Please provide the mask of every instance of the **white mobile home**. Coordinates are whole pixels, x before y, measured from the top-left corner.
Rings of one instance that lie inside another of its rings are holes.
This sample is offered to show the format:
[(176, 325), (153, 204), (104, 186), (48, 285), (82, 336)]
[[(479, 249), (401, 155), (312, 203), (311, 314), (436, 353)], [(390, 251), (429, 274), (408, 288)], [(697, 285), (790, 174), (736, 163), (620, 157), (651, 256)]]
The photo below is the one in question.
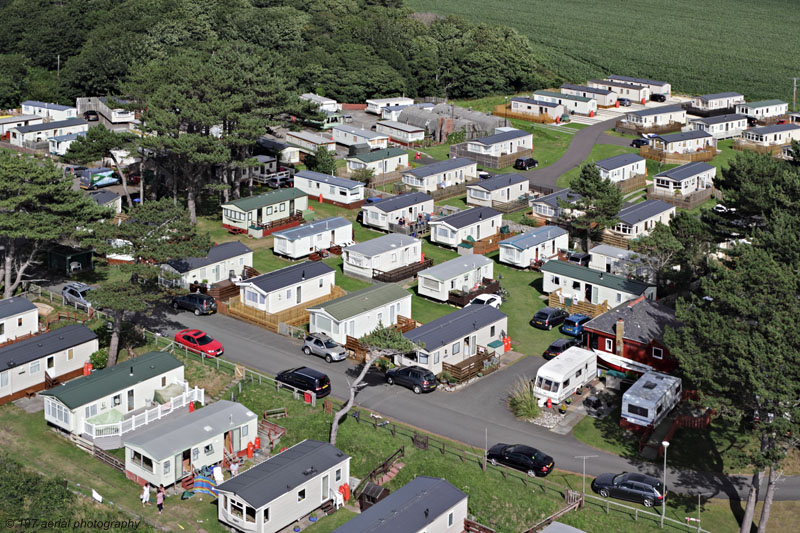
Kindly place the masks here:
[(733, 111), (737, 105), (745, 103), (744, 95), (736, 92), (725, 92), (702, 95), (695, 97), (691, 100), (691, 107), (701, 111), (713, 111), (729, 109)]
[(296, 146), (308, 153), (315, 153), (321, 147), (334, 153), (336, 149), (336, 142), (329, 137), (324, 137), (311, 132), (303, 131), (295, 132), (291, 131), (287, 131), (286, 136), (286, 142)]
[(639, 426), (651, 426), (656, 427), (672, 410), (681, 401), (682, 389), (681, 378), (654, 371), (648, 371), (643, 375), (623, 394), (622, 403), (622, 412), (621, 416), (624, 421)]
[(424, 192), (429, 192), (470, 181), (477, 177), (477, 163), (470, 159), (461, 157), (442, 161), (403, 171), (401, 174), (403, 183), (409, 186)]
[(452, 247), (456, 247), (464, 240), (471, 238), (476, 241), (499, 234), (502, 223), (502, 213), (489, 207), (474, 207), (431, 222), (431, 242)]
[(77, 118), (77, 108), (53, 103), (47, 103), (39, 101), (27, 100), (21, 103), (21, 110), (24, 115), (33, 115), (41, 117), (51, 121), (64, 121)]
[(334, 246), (347, 246), (353, 243), (353, 237), (352, 222), (342, 217), (331, 217), (307, 224), (273, 233), (274, 243), (273, 249), (275, 253), (294, 259), (304, 257), (316, 251), (330, 248)]
[(38, 309), (33, 303), (26, 299), (21, 297), (14, 297), (0, 300), (0, 345), (13, 341), (18, 338), (36, 334), (39, 330)]
[(658, 222), (669, 226), (671, 218), (676, 214), (676, 207), (662, 200), (651, 199), (622, 208), (617, 215), (619, 221), (614, 227), (608, 229), (613, 233), (628, 239), (634, 239), (649, 234)]
[(329, 295), (335, 282), (335, 270), (323, 262), (306, 261), (248, 279), (237, 284), (240, 288), (240, 300), (243, 305), (262, 311), (273, 314), (302, 304)]
[(611, 80), (606, 80), (592, 79), (587, 82), (588, 86), (612, 91), (617, 93), (619, 98), (626, 98), (644, 105), (650, 98), (651, 92), (649, 87), (645, 85), (634, 83)]
[(573, 84), (564, 84), (560, 87), (561, 93), (575, 96), (579, 96), (596, 100), (599, 107), (612, 107), (617, 106), (618, 94), (614, 91), (599, 88)]
[(331, 500), (338, 509), (343, 503), (342, 498), (343, 486), (350, 484), (350, 457), (330, 444), (311, 440), (304, 440), (218, 486), (218, 520), (227, 526), (246, 533), (275, 533), (283, 530)]
[(423, 128), (390, 120), (383, 120), (376, 123), (376, 132), (382, 134), (388, 135), (391, 140), (396, 143), (407, 146), (423, 142), (425, 137), (425, 129)]
[(574, 346), (569, 348), (556, 357), (548, 361), (538, 369), (534, 384), (534, 394), (538, 399), (540, 405), (544, 405), (549, 398), (553, 405), (558, 405), (566, 399), (574, 394), (577, 388), (588, 384), (596, 377), (597, 367), (597, 357), (593, 351)]
[(257, 435), (258, 416), (241, 404), (225, 400), (220, 400), (174, 420), (167, 419), (156, 426), (136, 433), (124, 439), (126, 476), (140, 484), (147, 482), (155, 486), (171, 486), (194, 471), (222, 462), (226, 455), (240, 455), (247, 450), (248, 444), (254, 441)]
[(26, 144), (47, 142), (49, 138), (59, 136), (79, 133), (88, 131), (88, 124), (84, 119), (73, 118), (67, 120), (22, 126), (12, 128), (8, 130), (10, 144), (20, 147), (25, 147)]
[(293, 187), (316, 199), (320, 198), (329, 203), (338, 203), (346, 206), (364, 201), (364, 183), (312, 171), (304, 170), (295, 174)]
[(536, 90), (533, 95), (533, 99), (559, 104), (564, 106), (566, 112), (590, 116), (594, 116), (597, 112), (597, 102), (595, 99), (575, 95), (543, 90)]
[(86, 132), (81, 132), (51, 137), (48, 139), (49, 147), (49, 153), (53, 155), (64, 156), (69, 149), (73, 142), (82, 137), (85, 137)]
[(515, 129), (509, 129), (505, 131), (499, 131), (492, 135), (472, 140), (467, 142), (467, 151), (472, 153), (497, 157), (507, 154), (512, 154), (519, 151), (533, 149), (532, 133), (526, 131)]
[(362, 206), (363, 218), (363, 224), (389, 231), (390, 224), (397, 224), (399, 220), (403, 219), (409, 223), (415, 223), (421, 219), (427, 221), (434, 210), (434, 201), (432, 197), (422, 192), (410, 192), (384, 199), (380, 201)]
[(418, 294), (441, 301), (447, 302), (451, 290), (469, 292), (475, 287), (481, 284), (484, 279), (493, 279), (493, 261), (481, 255), (468, 255), (449, 260), (424, 270), (418, 273)]
[(411, 106), (414, 102), (413, 98), (401, 97), (370, 99), (366, 100), (367, 107), (366, 108), (366, 112), (378, 115), (380, 116), (384, 108), (392, 106)]
[(19, 399), (29, 393), (41, 391), (47, 387), (50, 380), (61, 382), (80, 376), (83, 371), (83, 366), (99, 348), (97, 335), (90, 329), (82, 325), (70, 325), (4, 346), (0, 350), (0, 405)]
[(615, 183), (633, 178), (637, 176), (646, 174), (646, 159), (637, 154), (627, 153), (596, 161), (595, 165), (598, 169), (602, 178), (607, 179)]
[(636, 111), (626, 112), (625, 119), (630, 124), (641, 127), (664, 126), (674, 125), (676, 126), (683, 126), (687, 120), (686, 112), (681, 105), (670, 105), (657, 107)]
[(561, 202), (572, 204), (580, 200), (581, 196), (567, 188), (555, 192), (548, 195), (533, 199), (530, 202), (532, 209), (534, 215), (550, 222), (556, 222), (562, 215), (567, 216), (572, 210), (563, 208)]
[(233, 241), (212, 246), (205, 257), (196, 257), (172, 260), (161, 266), (162, 271), (168, 272), (176, 276), (180, 276), (179, 279), (163, 280), (162, 283), (173, 286), (179, 286), (187, 290), (192, 283), (205, 283), (212, 284), (227, 279), (231, 279), (242, 273), (246, 267), (253, 267), (253, 251), (240, 241)]
[(650, 79), (619, 75), (610, 75), (607, 79), (615, 81), (619, 81), (627, 83), (632, 83), (647, 86), (650, 90), (652, 94), (660, 94), (669, 97), (671, 96), (671, 84), (663, 81), (654, 80)]
[(543, 275), (543, 292), (550, 293), (561, 289), (560, 295), (565, 299), (570, 299), (574, 302), (584, 301), (596, 305), (606, 303), (612, 307), (637, 298), (643, 295), (650, 299), (656, 299), (656, 287), (650, 284), (594, 270), (572, 263), (564, 261), (548, 261), (541, 268)]
[(507, 315), (491, 306), (482, 305), (465, 307), (405, 333), (404, 336), (419, 347), (416, 353), (416, 361), (411, 361), (404, 357), (400, 357), (399, 364), (406, 365), (417, 365), (427, 369), (438, 375), (442, 372), (442, 363), (456, 364), (475, 355), (482, 349), (491, 350), (490, 344), (496, 344), (505, 337), (508, 330)]
[(747, 129), (747, 119), (744, 115), (736, 114), (727, 114), (710, 117), (694, 119), (689, 122), (688, 131), (704, 131), (712, 135), (715, 139), (719, 140), (739, 137), (743, 131)]
[(496, 203), (508, 203), (526, 197), (530, 191), (530, 180), (525, 176), (518, 174), (502, 174), (494, 177), (476, 182), (467, 186), (467, 204), (472, 205), (492, 207)]
[(766, 146), (773, 145), (785, 145), (790, 144), (794, 141), (800, 141), (800, 124), (781, 124), (777, 125), (752, 128), (742, 132), (742, 138), (747, 141), (760, 145)]
[(32, 125), (39, 125), (43, 123), (43, 118), (35, 115), (16, 115), (14, 116), (0, 118), (0, 139), (5, 140), (6, 134), (10, 129)]
[(310, 102), (312, 105), (316, 106), (319, 110), (333, 113), (341, 110), (341, 105), (336, 100), (318, 95), (314, 93), (306, 93), (299, 96), (299, 99)]
[(299, 153), (300, 153), (298, 148), (282, 142), (276, 139), (264, 136), (258, 139), (257, 142), (258, 147), (265, 152), (277, 158), (280, 163), (296, 163), (300, 162)]
[(770, 100), (744, 103), (736, 105), (736, 113), (751, 117), (757, 120), (764, 120), (785, 115), (788, 111), (788, 104), (780, 100), (774, 99)]
[(589, 268), (595, 270), (624, 277), (635, 276), (639, 279), (643, 279), (651, 283), (655, 281), (655, 275), (651, 268), (645, 264), (641, 255), (633, 251), (612, 246), (610, 245), (603, 244), (592, 247), (589, 251), (590, 257)]
[(393, 147), (382, 150), (371, 151), (366, 153), (353, 155), (346, 158), (347, 166), (347, 171), (351, 173), (357, 170), (365, 168), (373, 171), (374, 175), (378, 176), (404, 169), (408, 167), (408, 151), (399, 148)]
[(684, 195), (709, 188), (713, 186), (713, 180), (716, 175), (716, 168), (704, 162), (692, 162), (674, 168), (663, 171), (654, 176), (654, 186), (656, 191), (662, 191), (674, 194), (679, 194)]
[(353, 126), (345, 125), (337, 125), (331, 128), (332, 137), (335, 142), (347, 147), (359, 144), (365, 144), (369, 145), (371, 149), (383, 149), (387, 148), (389, 139), (388, 135), (358, 128)]
[(716, 147), (716, 139), (710, 134), (703, 131), (689, 131), (679, 133), (660, 135), (651, 138), (651, 145), (654, 150), (671, 153), (685, 154)]
[(343, 252), (343, 270), (345, 274), (366, 278), (372, 278), (374, 269), (387, 272), (422, 261), (422, 250), (421, 243), (418, 239), (402, 234), (389, 234), (347, 247)]
[(522, 268), (529, 268), (534, 261), (547, 260), (557, 256), (559, 250), (565, 250), (569, 248), (569, 232), (559, 226), (540, 226), (531, 231), (501, 241), (499, 245), (499, 262), (509, 264)]
[(115, 366), (93, 371), (89, 374), (75, 379), (63, 385), (40, 393), (44, 398), (44, 415), (47, 422), (73, 434), (94, 436), (94, 431), (88, 430), (85, 424), (109, 424), (121, 421), (130, 413), (151, 406), (159, 393), (165, 400), (188, 390), (188, 384), (184, 380), (184, 365), (167, 352), (153, 351), (128, 360)]
[(291, 188), (277, 190), (257, 196), (253, 196), (230, 201), (222, 205), (222, 227), (231, 231), (246, 232), (251, 226), (258, 227), (265, 225), (269, 227), (273, 223), (299, 214), (308, 209), (308, 198), (301, 190)]
[(310, 333), (325, 333), (338, 343), (344, 345), (348, 337), (360, 338), (373, 331), (381, 325), (385, 327), (397, 324), (400, 316), (410, 318), (412, 313), (410, 292), (395, 284), (376, 284), (333, 300), (309, 308)]
[(536, 117), (546, 117), (555, 121), (560, 120), (561, 116), (565, 114), (566, 110), (564, 105), (554, 102), (531, 98), (523, 97), (514, 97), (510, 99), (510, 110), (514, 113), (519, 113), (529, 115)]

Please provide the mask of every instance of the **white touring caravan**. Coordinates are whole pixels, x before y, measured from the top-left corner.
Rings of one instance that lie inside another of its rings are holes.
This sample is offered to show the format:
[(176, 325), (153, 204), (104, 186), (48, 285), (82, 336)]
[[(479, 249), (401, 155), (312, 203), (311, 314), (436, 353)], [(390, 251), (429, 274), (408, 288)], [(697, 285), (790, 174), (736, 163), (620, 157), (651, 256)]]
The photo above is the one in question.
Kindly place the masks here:
[(577, 388), (585, 385), (594, 379), (597, 371), (597, 355), (592, 351), (577, 347), (571, 347), (539, 368), (534, 384), (534, 394), (539, 400), (539, 404), (544, 405), (549, 398), (554, 405), (558, 405), (573, 394)]
[(623, 395), (621, 416), (624, 421), (641, 426), (657, 426), (661, 421), (679, 402), (681, 398), (681, 378), (653, 371), (649, 371), (640, 377)]

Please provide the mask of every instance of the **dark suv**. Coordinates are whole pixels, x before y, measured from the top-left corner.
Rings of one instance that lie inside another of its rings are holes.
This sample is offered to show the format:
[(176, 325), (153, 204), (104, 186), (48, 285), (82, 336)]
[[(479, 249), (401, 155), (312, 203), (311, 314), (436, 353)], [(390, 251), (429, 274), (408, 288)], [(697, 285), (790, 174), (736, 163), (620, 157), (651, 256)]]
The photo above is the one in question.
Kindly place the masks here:
[(531, 326), (541, 329), (546, 329), (551, 330), (556, 326), (562, 324), (569, 314), (566, 310), (549, 307), (545, 307), (534, 314), (530, 322)]
[(289, 176), (285, 176), (279, 177), (275, 176), (266, 181), (266, 185), (271, 188), (286, 188), (293, 187), (293, 177)]
[(304, 391), (315, 392), (318, 399), (329, 395), (331, 391), (330, 381), (327, 375), (323, 373), (308, 367), (300, 367), (292, 369), (286, 370), (280, 373), (276, 377), (276, 381)]
[(191, 293), (185, 295), (172, 297), (171, 305), (175, 310), (184, 309), (191, 311), (197, 316), (216, 313), (217, 305), (215, 299), (208, 295), (200, 293)]
[(561, 338), (556, 340), (544, 351), (543, 355), (544, 359), (549, 360), (556, 357), (568, 349), (575, 346), (580, 346), (581, 342), (580, 339), (572, 338)]
[(592, 483), (590, 488), (603, 497), (612, 497), (641, 503), (646, 507), (651, 507), (655, 504), (661, 504), (666, 495), (663, 485), (657, 478), (647, 475), (636, 473), (629, 473), (613, 474), (608, 473), (599, 475)]
[(649, 140), (647, 139), (638, 138), (632, 140), (630, 146), (634, 147), (635, 148), (640, 148), (643, 146), (648, 146), (649, 144)]
[(520, 170), (528, 170), (532, 168), (536, 168), (538, 166), (538, 162), (536, 159), (528, 157), (529, 158), (520, 158), (516, 159), (515, 164), (514, 162), (513, 168)]
[(663, 94), (651, 94), (650, 99), (651, 101), (658, 102), (666, 102), (667, 98), (667, 96)]
[(416, 395), (422, 392), (429, 392), (436, 389), (436, 377), (430, 370), (417, 366), (410, 366), (397, 369), (391, 369), (386, 374), (386, 380), (389, 385), (396, 383), (411, 388)]
[(627, 107), (632, 105), (632, 103), (630, 99), (628, 98), (618, 98), (619, 105)]

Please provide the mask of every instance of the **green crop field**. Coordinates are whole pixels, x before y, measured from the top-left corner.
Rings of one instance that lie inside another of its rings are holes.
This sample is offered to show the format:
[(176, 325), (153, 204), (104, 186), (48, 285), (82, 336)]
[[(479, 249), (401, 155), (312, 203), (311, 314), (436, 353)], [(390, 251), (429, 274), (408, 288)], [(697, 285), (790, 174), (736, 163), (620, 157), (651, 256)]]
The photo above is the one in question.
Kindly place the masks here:
[(648, 77), (671, 82), (675, 92), (694, 94), (733, 91), (741, 92), (749, 99), (778, 98), (792, 102), (792, 76), (800, 76), (797, 57), (800, 46), (800, 11), (795, 3), (784, 0), (672, 0), (665, 2), (636, 2), (623, 0), (435, 0), (406, 0), (406, 5), (419, 12), (434, 12), (441, 15), (459, 15), (476, 22), (511, 26), (529, 38), (540, 63), (571, 82), (584, 82), (589, 78), (612, 74)]

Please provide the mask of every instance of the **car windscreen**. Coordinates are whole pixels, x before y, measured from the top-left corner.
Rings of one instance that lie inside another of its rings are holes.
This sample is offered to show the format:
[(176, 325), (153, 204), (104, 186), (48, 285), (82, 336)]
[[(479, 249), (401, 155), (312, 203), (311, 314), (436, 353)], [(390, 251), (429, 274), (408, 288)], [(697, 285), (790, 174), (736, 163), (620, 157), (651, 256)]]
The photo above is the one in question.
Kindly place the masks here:
[(573, 327), (578, 325), (578, 322), (574, 319), (566, 319), (564, 323), (565, 326), (569, 327)]
[(543, 311), (538, 311), (534, 316), (534, 318), (541, 319), (545, 319), (549, 316), (548, 315), (547, 313)]
[(336, 342), (330, 339), (324, 341), (324, 344), (326, 348), (335, 348), (338, 346)]
[(547, 456), (544, 452), (538, 451), (533, 455), (534, 462), (535, 461), (540, 462), (544, 462), (547, 457)]
[(203, 346), (213, 342), (213, 339), (207, 335), (203, 335), (203, 336), (196, 339), (198, 345)]

